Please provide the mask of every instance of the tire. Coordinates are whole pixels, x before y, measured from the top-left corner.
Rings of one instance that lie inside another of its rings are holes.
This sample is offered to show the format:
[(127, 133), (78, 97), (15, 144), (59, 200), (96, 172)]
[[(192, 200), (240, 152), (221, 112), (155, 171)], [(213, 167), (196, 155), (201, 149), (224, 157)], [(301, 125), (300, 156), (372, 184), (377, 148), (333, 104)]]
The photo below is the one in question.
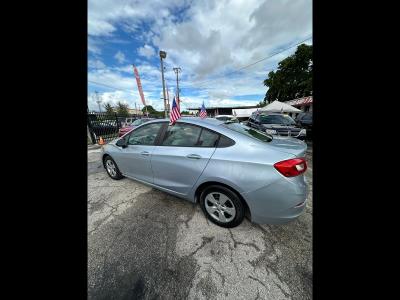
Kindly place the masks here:
[(115, 180), (119, 180), (123, 178), (125, 178), (124, 177), (119, 170), (118, 166), (117, 165), (113, 159), (109, 156), (107, 156), (104, 160), (104, 166), (108, 175), (113, 179)]
[(208, 219), (215, 224), (227, 228), (232, 228), (237, 226), (243, 221), (245, 214), (245, 208), (242, 202), (239, 198), (237, 194), (231, 190), (223, 186), (217, 185), (207, 186), (201, 193), (200, 196), (200, 205), (203, 212)]

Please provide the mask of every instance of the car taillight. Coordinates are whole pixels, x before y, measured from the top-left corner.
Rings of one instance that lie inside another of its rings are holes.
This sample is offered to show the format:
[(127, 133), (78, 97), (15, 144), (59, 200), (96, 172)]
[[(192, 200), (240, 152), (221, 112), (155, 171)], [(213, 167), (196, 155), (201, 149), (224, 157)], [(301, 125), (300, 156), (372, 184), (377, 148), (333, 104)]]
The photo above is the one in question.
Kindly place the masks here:
[(307, 164), (304, 158), (295, 158), (295, 159), (291, 159), (278, 162), (274, 164), (274, 167), (282, 174), (286, 177), (292, 177), (297, 176), (303, 173), (307, 170)]

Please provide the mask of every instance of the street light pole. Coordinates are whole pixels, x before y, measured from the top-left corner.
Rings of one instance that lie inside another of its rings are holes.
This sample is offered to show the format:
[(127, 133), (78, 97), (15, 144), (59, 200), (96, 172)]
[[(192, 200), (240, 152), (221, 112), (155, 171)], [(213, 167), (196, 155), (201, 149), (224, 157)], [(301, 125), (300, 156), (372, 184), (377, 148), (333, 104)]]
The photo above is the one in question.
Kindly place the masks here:
[(178, 106), (180, 107), (179, 89), (178, 78), (178, 73), (181, 72), (181, 68), (180, 67), (177, 67), (173, 68), (173, 69), (176, 74), (176, 77), (177, 91)]
[(166, 52), (164, 51), (159, 51), (160, 58), (161, 64), (162, 81), (163, 89), (164, 108), (165, 114), (165, 118), (168, 118), (168, 114), (167, 112), (168, 110), (166, 100), (165, 82), (164, 79), (164, 74), (163, 57), (165, 60), (166, 56)]

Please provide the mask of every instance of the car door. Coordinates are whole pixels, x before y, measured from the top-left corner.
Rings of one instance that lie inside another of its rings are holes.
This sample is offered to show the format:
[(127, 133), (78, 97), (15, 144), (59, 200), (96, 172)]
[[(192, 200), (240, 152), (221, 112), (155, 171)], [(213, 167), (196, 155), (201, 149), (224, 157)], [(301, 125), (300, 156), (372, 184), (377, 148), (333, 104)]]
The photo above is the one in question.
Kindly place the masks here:
[(215, 148), (219, 138), (219, 134), (205, 128), (199, 126), (181, 122), (179, 122), (174, 125), (168, 126), (164, 132), (163, 138), (160, 142), (159, 146), (155, 148), (151, 157), (151, 163), (154, 176), (154, 184), (180, 195), (187, 195), (202, 173), (215, 150)]
[(163, 124), (161, 121), (157, 123), (152, 123), (141, 126), (134, 130), (124, 138), (127, 140), (127, 147), (122, 149), (118, 156), (117, 164), (121, 171), (124, 175), (150, 183), (153, 183), (153, 175), (150, 161), (152, 153), (155, 147), (155, 142), (161, 129)]

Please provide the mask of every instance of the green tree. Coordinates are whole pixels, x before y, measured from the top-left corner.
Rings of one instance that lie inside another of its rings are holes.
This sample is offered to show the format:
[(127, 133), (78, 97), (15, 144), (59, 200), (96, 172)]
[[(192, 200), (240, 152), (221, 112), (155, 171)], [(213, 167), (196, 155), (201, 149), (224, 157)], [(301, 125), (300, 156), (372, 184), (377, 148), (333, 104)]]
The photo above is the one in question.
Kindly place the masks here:
[(148, 106), (144, 106), (142, 109), (142, 112), (145, 113), (146, 113), (146, 109), (147, 107), (147, 111), (149, 114), (153, 114), (158, 112), (150, 105), (146, 105)]
[(110, 103), (106, 103), (105, 102), (104, 107), (106, 111), (107, 115), (114, 115), (114, 113), (115, 113), (113, 108)]
[(265, 100), (261, 101), (255, 106), (258, 107), (262, 107), (266, 105), (265, 101), (263, 101)]
[(154, 109), (151, 105), (146, 105), (148, 106), (143, 107), (142, 111), (145, 115), (146, 113), (146, 109), (147, 107), (147, 112), (151, 115), (161, 117), (165, 116), (164, 115), (164, 111), (158, 111)]
[(295, 53), (279, 62), (276, 72), (272, 71), (268, 73), (268, 77), (264, 81), (264, 85), (268, 87), (264, 100), (264, 104), (269, 103), (275, 100), (286, 101), (302, 97), (309, 96), (312, 94), (312, 71), (313, 67), (312, 54), (312, 45), (300, 44)]
[(129, 116), (128, 105), (120, 102), (120, 100), (117, 104), (117, 112), (118, 116), (122, 116), (126, 117)]

